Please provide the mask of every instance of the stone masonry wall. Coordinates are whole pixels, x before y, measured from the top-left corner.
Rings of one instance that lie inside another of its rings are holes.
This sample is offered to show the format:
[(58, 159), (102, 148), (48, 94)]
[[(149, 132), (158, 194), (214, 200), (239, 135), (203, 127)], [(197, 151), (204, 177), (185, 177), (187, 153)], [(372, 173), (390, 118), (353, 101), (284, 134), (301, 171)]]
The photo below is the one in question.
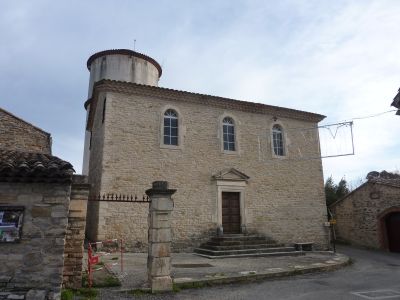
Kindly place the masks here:
[(68, 210), (70, 199), (70, 184), (20, 183), (0, 183), (0, 205), (24, 206), (24, 215), (21, 241), (16, 243), (0, 243), (0, 285), (4, 290), (11, 289), (23, 290), (32, 288), (50, 291), (50, 299), (58, 298), (60, 294), (62, 278), (64, 245), (68, 219)]
[(49, 134), (30, 124), (0, 109), (0, 148), (11, 150), (16, 150), (28, 152), (36, 152), (48, 154), (51, 154), (51, 138)]
[[(100, 116), (97, 120), (96, 127), (92, 130), (91, 134), (90, 151), (90, 159), (89, 163), (91, 176), (89, 178), (89, 182), (91, 186), (91, 190), (90, 193), (92, 197), (99, 194), (101, 183), (101, 176), (103, 169), (103, 149), (104, 133), (104, 129), (102, 121), (102, 112), (101, 110), (103, 106), (105, 97), (104, 93), (100, 93), (99, 97), (99, 101), (102, 105), (98, 105), (96, 112)], [(104, 220), (99, 219), (99, 211), (100, 203), (96, 202), (89, 202), (88, 205), (87, 223), (86, 230), (86, 235), (90, 241), (98, 241), (98, 223), (104, 224)]]
[[(400, 207), (400, 189), (395, 187), (379, 184), (367, 183), (356, 191), (348, 196), (346, 198), (330, 208), (335, 215), (337, 220), (335, 227), (337, 238), (355, 245), (373, 248), (381, 248), (381, 232), (379, 226), (379, 215), (389, 208), (396, 207)], [(378, 196), (379, 194), (379, 198), (373, 198)]]
[(70, 203), (68, 217), (68, 223), (66, 235), (66, 239), (64, 257), (63, 282), (63, 286), (69, 288), (80, 288), (82, 285), (83, 257), (87, 206), (87, 201), (89, 194), (89, 186), (87, 183), (87, 177), (75, 175), (73, 178), (73, 183), (71, 189)]
[[(245, 189), (245, 210), (248, 230), (266, 235), (282, 243), (303, 242), (315, 242), (318, 248), (327, 248), (327, 231), (323, 224), (326, 220), (326, 212), (321, 159), (301, 159), (319, 156), (317, 130), (299, 131), (288, 128), (311, 128), (315, 123), (279, 117), (277, 121), (284, 129), (288, 155), (282, 159), (272, 156), (271, 129), (274, 123), (273, 116), (214, 107), (180, 101), (166, 101), (156, 97), (110, 93), (106, 93), (107, 103), (104, 125), (102, 121), (103, 99), (99, 98), (93, 129), (94, 133), (91, 147), (101, 146), (102, 150), (91, 153), (89, 177), (99, 183), (94, 189), (95, 193), (143, 193), (154, 180), (166, 180), (177, 192), (173, 197), (175, 205), (172, 218), (173, 240), (174, 250), (189, 250), (216, 233), (217, 187), (212, 175), (226, 168), (234, 168), (251, 177)], [(129, 250), (144, 250), (147, 243), (147, 216), (148, 206), (144, 204), (100, 203), (98, 210), (100, 217), (97, 225), (98, 233), (95, 239), (123, 238)], [(179, 116), (182, 146), (178, 149), (160, 148), (162, 113), (168, 108), (177, 109)], [(238, 151), (230, 155), (221, 151), (221, 123), (223, 116), (231, 116), (235, 122)], [(95, 164), (101, 160), (101, 166)]]

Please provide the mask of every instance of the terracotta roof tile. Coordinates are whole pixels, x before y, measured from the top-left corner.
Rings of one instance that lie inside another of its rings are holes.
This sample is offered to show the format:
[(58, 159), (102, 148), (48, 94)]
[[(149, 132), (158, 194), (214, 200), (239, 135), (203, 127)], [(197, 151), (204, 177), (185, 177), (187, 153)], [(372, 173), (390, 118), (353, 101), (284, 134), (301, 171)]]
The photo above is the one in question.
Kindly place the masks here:
[(34, 153), (6, 150), (0, 150), (0, 182), (47, 182), (51, 183), (60, 182), (71, 182), (74, 171), (73, 166), (68, 162), (64, 161), (57, 157), (51, 155), (40, 153)]

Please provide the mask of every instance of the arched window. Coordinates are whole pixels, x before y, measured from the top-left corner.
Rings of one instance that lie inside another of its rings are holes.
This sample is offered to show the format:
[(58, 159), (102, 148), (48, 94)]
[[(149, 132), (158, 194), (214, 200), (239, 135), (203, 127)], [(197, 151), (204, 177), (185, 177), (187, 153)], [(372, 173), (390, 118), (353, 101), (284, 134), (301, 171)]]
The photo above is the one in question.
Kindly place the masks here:
[(225, 117), (223, 120), (223, 144), (224, 150), (231, 151), (235, 151), (235, 130), (234, 123), (233, 119), (229, 117)]
[(169, 109), (164, 113), (164, 131), (163, 136), (164, 144), (167, 145), (178, 145), (178, 115), (175, 110)]
[(284, 143), (283, 130), (281, 126), (279, 125), (274, 125), (272, 129), (272, 134), (273, 150), (275, 155), (280, 156), (284, 156), (285, 154)]

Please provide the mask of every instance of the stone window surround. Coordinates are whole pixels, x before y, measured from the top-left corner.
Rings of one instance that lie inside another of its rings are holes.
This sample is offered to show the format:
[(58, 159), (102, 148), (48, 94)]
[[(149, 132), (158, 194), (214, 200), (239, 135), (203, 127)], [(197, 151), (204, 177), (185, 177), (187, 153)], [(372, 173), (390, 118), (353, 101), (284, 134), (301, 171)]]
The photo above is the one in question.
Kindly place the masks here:
[[(159, 136), (160, 144), (160, 148), (166, 149), (177, 150), (183, 150), (183, 143), (184, 145), (183, 136), (184, 136), (183, 131), (183, 116), (179, 109), (175, 106), (171, 105), (166, 105), (161, 109), (160, 118), (160, 132)], [(218, 125), (218, 137), (220, 141), (220, 149), (221, 153), (229, 155), (239, 155), (240, 151), (239, 142), (239, 128), (238, 124), (237, 119), (232, 113), (225, 113), (220, 115)], [(274, 121), (270, 126), (270, 138), (271, 140), (270, 145), (272, 158), (281, 159), (287, 159), (289, 151), (287, 145), (287, 133), (285, 129), (285, 125), (279, 121)], [(163, 143), (164, 123), (164, 116), (165, 112), (170, 109), (176, 111), (178, 118), (178, 145), (167, 145)], [(227, 117), (232, 119), (234, 123), (235, 127), (234, 134), (235, 132), (235, 151), (224, 150), (223, 131), (223, 120)], [(273, 142), (272, 131), (275, 124), (281, 126), (283, 133), (283, 137), (284, 155), (275, 155), (273, 147)]]
[[(164, 128), (163, 137), (163, 141), (164, 145), (172, 145), (177, 146), (179, 143), (179, 117), (176, 111), (171, 109), (169, 109), (164, 113), (163, 122)], [(174, 135), (174, 130), (176, 130), (176, 132)], [(167, 128), (167, 134), (165, 131)], [(167, 125), (164, 123), (168, 123)]]
[[(285, 129), (285, 127), (282, 122), (278, 121), (275, 121), (271, 124), (270, 129), (270, 141), (271, 152), (272, 158), (281, 159), (286, 159), (288, 156), (287, 137), (287, 133)], [(274, 151), (273, 138), (273, 128), (275, 125), (279, 125), (281, 128), (282, 129), (283, 141), (284, 155), (276, 155)]]
[[(231, 113), (224, 113), (219, 117), (218, 124), (218, 137), (220, 141), (220, 149), (221, 153), (229, 155), (238, 155), (239, 153), (239, 130), (238, 121), (237, 123), (238, 118), (236, 117)], [(234, 151), (226, 150), (224, 149), (223, 128), (223, 121), (226, 117), (230, 118), (233, 120), (234, 126), (234, 133), (235, 149)]]
[[(224, 150), (227, 151), (235, 151), (236, 142), (235, 139), (235, 123), (233, 119), (229, 117), (225, 117), (223, 120), (222, 124), (223, 132), (223, 136)], [(233, 137), (233, 141), (229, 138), (232, 137)], [(232, 133), (229, 132), (231, 128), (232, 132)], [(226, 145), (228, 149), (224, 146)], [(231, 149), (228, 148), (233, 148)]]
[[(182, 115), (180, 111), (177, 107), (170, 105), (166, 105), (161, 109), (160, 120), (160, 132), (159, 136), (160, 142), (160, 148), (166, 149), (177, 150), (182, 150), (183, 148), (183, 119)], [(167, 110), (173, 110), (177, 113), (178, 125), (178, 145), (170, 145), (164, 144), (164, 115)]]
[(217, 221), (217, 235), (223, 235), (222, 216), (222, 192), (236, 192), (240, 193), (240, 209), (241, 229), (241, 233), (246, 233), (246, 215), (245, 192), (245, 188), (247, 184), (246, 181), (236, 181), (220, 180), (215, 181), (217, 185), (216, 212), (215, 217)]

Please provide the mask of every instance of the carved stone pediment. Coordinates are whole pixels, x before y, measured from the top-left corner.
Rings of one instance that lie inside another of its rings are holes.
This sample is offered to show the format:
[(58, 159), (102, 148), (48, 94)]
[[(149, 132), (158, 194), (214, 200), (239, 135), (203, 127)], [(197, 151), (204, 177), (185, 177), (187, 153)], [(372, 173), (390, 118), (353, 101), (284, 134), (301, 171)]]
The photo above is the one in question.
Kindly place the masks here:
[(225, 169), (211, 176), (216, 180), (235, 181), (247, 181), (251, 178), (250, 177), (243, 173), (233, 168), (229, 168), (231, 169)]

